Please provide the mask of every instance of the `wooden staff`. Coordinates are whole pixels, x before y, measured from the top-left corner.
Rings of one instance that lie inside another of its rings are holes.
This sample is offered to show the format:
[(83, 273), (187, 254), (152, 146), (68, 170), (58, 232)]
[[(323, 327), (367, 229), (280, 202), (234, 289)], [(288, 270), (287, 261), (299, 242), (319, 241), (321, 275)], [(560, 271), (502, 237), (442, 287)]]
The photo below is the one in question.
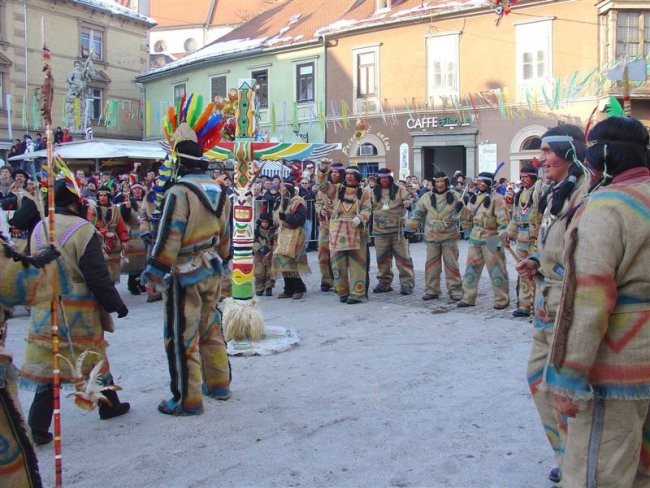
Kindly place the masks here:
[[(54, 80), (51, 73), (50, 58), (50, 51), (43, 42), (43, 65), (44, 79), (41, 89), (41, 111), (46, 130), (47, 141), (48, 189), (48, 236), (51, 246), (56, 242), (55, 223), (55, 208), (53, 154), (52, 121), (51, 112), (53, 93)], [(53, 390), (54, 455), (55, 471), (55, 487), (60, 488), (62, 484), (61, 426), (60, 415), (60, 379), (58, 317), (59, 303), (55, 297), (50, 303), (52, 352)], [(53, 273), (53, 289), (57, 298), (60, 294), (58, 273)]]

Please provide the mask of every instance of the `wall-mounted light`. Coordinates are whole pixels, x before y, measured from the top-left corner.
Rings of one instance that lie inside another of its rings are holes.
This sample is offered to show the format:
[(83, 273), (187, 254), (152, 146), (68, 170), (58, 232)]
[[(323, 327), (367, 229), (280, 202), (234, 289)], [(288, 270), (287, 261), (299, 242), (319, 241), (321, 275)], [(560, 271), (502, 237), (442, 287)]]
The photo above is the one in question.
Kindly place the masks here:
[(300, 129), (298, 128), (293, 130), (293, 133), (298, 137), (304, 142), (309, 142), (309, 134), (308, 132), (302, 133), (300, 133)]

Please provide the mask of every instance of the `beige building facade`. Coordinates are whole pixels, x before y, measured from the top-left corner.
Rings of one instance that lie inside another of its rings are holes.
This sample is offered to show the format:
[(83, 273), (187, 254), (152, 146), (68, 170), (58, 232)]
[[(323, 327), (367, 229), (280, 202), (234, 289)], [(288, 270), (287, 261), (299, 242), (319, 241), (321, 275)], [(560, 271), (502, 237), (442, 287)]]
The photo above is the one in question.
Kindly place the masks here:
[(79, 113), (80, 104), (74, 103), (74, 113), (70, 129), (75, 139), (83, 138), (85, 127), (91, 127), (95, 137), (141, 139), (143, 112), (141, 88), (135, 83), (135, 77), (145, 72), (148, 65), (147, 31), (156, 24), (152, 19), (117, 4), (101, 3), (89, 0), (31, 0), (27, 2), (15, 0), (0, 0), (0, 142), (3, 153), (10, 147), (11, 141), (26, 134), (45, 133), (39, 109), (39, 98), (43, 77), (42, 47), (44, 40), (51, 53), (51, 63), (54, 80), (54, 95), (52, 111), (53, 127), (65, 127), (65, 99), (69, 89), (68, 75), (73, 71), (75, 62), (83, 64), (90, 58), (94, 67), (94, 74), (87, 79), (88, 103), (84, 114)]
[[(602, 117), (611, 95), (617, 95), (622, 104), (622, 83), (609, 79), (608, 73), (636, 34), (641, 38), (641, 53), (650, 53), (650, 38), (643, 40), (650, 30), (650, 6), (641, 2), (628, 2), (622, 7), (613, 3), (595, 5), (587, 0), (517, 2), (508, 15), (498, 16), (492, 9), (469, 7), (455, 12), (441, 9), (416, 18), (378, 22), (325, 32), (327, 59), (327, 98), (338, 106), (349, 105), (349, 111), (333, 109), (328, 115), (333, 123), (328, 124), (326, 142), (342, 142), (343, 150), (337, 157), (359, 165), (366, 174), (373, 174), (378, 168), (387, 167), (402, 177), (412, 174), (429, 180), (437, 170), (451, 175), (458, 170), (470, 176), (502, 166), (496, 178), (518, 179), (520, 166), (537, 155), (541, 136), (549, 127), (571, 122), (584, 128), (593, 111), (595, 118)], [(647, 101), (648, 84), (637, 83), (631, 93), (632, 115), (650, 124), (650, 105)], [(623, 10), (630, 33), (626, 39), (619, 39), (616, 48), (617, 18)]]

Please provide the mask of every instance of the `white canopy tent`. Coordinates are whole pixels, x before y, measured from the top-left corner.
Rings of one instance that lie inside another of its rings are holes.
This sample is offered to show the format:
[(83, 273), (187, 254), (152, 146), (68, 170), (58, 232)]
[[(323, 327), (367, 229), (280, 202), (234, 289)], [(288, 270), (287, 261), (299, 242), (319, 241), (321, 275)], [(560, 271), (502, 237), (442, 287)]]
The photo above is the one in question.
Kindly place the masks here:
[[(81, 160), (93, 160), (98, 167), (101, 160), (130, 159), (157, 160), (165, 158), (166, 153), (159, 141), (111, 140), (102, 140), (95, 139), (76, 141), (54, 145), (53, 151), (66, 161)], [(8, 158), (11, 161), (47, 157), (47, 149), (37, 151)]]

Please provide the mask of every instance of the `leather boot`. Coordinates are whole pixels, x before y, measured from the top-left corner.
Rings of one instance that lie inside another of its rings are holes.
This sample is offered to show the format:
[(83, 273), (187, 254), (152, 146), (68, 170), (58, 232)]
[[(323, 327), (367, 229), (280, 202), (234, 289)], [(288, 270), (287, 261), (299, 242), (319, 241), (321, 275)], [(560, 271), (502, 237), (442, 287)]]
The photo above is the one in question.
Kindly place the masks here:
[(109, 400), (111, 404), (101, 402), (99, 406), (99, 413), (100, 419), (104, 420), (123, 415), (129, 411), (131, 405), (127, 402), (120, 402), (119, 398), (116, 392), (112, 390), (107, 389), (100, 392)]

